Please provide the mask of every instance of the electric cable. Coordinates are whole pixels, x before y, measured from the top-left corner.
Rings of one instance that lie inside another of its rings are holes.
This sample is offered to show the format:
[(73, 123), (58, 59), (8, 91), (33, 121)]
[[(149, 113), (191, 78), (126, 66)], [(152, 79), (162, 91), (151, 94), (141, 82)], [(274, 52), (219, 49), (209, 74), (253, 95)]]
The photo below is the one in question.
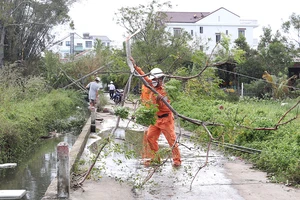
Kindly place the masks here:
[[(239, 73), (230, 71), (223, 69), (217, 68), (217, 70), (223, 71), (229, 73), (244, 77), (255, 80), (261, 80), (267, 83), (269, 83), (269, 82), (263, 79), (261, 79), (253, 77)], [(283, 85), (286, 86), (289, 88), (292, 88), (298, 90), (300, 90), (300, 88), (292, 87), (293, 86)], [(274, 85), (278, 86), (281, 84), (275, 83), (274, 84)]]

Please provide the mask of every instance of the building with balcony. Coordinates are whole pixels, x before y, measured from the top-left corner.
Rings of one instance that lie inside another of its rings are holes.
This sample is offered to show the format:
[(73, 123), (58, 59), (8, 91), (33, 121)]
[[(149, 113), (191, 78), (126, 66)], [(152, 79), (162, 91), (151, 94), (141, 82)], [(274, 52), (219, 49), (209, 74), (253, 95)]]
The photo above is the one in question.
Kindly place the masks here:
[(110, 46), (111, 40), (106, 36), (91, 35), (88, 33), (84, 33), (82, 36), (76, 33), (70, 33), (70, 34), (56, 42), (54, 44), (50, 49), (52, 51), (59, 54), (59, 55), (61, 59), (65, 59), (70, 58), (71, 55), (74, 55), (74, 57), (86, 54), (91, 53), (94, 48), (96, 44), (97, 40), (101, 41), (104, 46), (108, 47)]
[(259, 26), (257, 20), (253, 20), (241, 19), (240, 16), (222, 7), (212, 12), (162, 12), (166, 14), (165, 26), (167, 26), (167, 30), (174, 35), (180, 35), (184, 30), (191, 35), (194, 41), (198, 40), (199, 49), (203, 50), (209, 54), (215, 46), (222, 38), (222, 34), (228, 35), (230, 37), (232, 45), (235, 39), (236, 39), (241, 35), (245, 36), (247, 42), (250, 47), (255, 48), (257, 47), (257, 40), (253, 36), (253, 29)]

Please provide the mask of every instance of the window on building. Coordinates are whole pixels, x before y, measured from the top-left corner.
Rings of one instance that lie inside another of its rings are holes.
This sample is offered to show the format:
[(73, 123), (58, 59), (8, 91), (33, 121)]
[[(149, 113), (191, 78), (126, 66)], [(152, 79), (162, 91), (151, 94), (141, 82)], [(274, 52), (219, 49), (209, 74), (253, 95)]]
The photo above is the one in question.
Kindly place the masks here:
[(200, 27), (200, 32), (202, 35), (203, 31), (203, 27)]
[(191, 30), (191, 36), (193, 36), (193, 30)]
[(221, 39), (221, 34), (220, 33), (216, 33), (216, 43), (218, 43)]
[(108, 42), (102, 42), (103, 45), (107, 47), (109, 47), (110, 43)]
[(65, 42), (66, 46), (70, 46), (70, 44), (71, 46), (70, 41), (67, 41)]
[(243, 36), (245, 37), (245, 34), (246, 28), (239, 28), (238, 31), (238, 37)]
[(63, 42), (59, 42), (58, 45), (61, 46), (63, 45)]
[(228, 35), (228, 30), (226, 30), (226, 35)]
[(86, 48), (92, 48), (92, 41), (86, 41), (85, 44)]
[(77, 43), (76, 47), (77, 46), (83, 47), (82, 46), (84, 45), (81, 43)]
[(182, 32), (181, 28), (173, 28), (174, 36), (180, 36), (181, 34), (181, 30)]

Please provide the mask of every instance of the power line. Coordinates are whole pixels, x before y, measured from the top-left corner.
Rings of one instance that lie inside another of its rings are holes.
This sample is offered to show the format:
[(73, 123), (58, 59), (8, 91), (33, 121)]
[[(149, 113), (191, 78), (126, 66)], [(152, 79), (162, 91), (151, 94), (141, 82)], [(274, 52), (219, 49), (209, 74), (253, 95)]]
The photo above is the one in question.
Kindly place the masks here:
[[(259, 80), (260, 80), (266, 83), (271, 83), (269, 82), (264, 79), (261, 79), (257, 78), (242, 74), (235, 72), (230, 71), (223, 69), (217, 68), (218, 70), (233, 74), (244, 77), (258, 81)], [(292, 87), (293, 86), (283, 85), (286, 86), (289, 88), (296, 89), (296, 90), (300, 90), (300, 88)], [(277, 86), (281, 85), (277, 83), (272, 83), (273, 84)]]

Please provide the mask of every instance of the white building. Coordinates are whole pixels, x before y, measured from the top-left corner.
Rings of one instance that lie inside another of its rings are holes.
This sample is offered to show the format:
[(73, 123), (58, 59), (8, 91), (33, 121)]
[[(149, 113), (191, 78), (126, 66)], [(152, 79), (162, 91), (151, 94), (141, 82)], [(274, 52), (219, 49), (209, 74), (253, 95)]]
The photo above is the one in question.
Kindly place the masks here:
[(56, 42), (55, 43), (50, 49), (52, 51), (59, 54), (59, 55), (61, 59), (66, 59), (70, 57), (70, 55), (78, 56), (83, 55), (89, 53), (91, 53), (94, 48), (95, 45), (97, 40), (101, 41), (103, 45), (109, 47), (111, 42), (111, 41), (107, 36), (103, 36), (91, 35), (88, 33), (84, 33), (83, 36), (78, 35), (80, 34), (75, 33), (70, 33), (69, 35), (63, 38)]
[[(207, 53), (211, 53), (217, 42), (221, 40), (222, 33), (229, 36), (232, 44), (241, 34), (245, 36), (247, 42), (250, 47), (255, 48), (257, 47), (257, 39), (253, 38), (253, 29), (259, 26), (258, 25), (257, 20), (252, 20), (240, 19), (240, 17), (234, 13), (222, 7), (212, 12), (164, 12), (167, 16), (166, 25), (168, 31), (175, 35), (177, 35), (184, 31), (188, 32), (192, 36), (194, 40), (200, 40), (199, 48), (206, 51)], [(207, 49), (203, 49), (206, 47)]]

